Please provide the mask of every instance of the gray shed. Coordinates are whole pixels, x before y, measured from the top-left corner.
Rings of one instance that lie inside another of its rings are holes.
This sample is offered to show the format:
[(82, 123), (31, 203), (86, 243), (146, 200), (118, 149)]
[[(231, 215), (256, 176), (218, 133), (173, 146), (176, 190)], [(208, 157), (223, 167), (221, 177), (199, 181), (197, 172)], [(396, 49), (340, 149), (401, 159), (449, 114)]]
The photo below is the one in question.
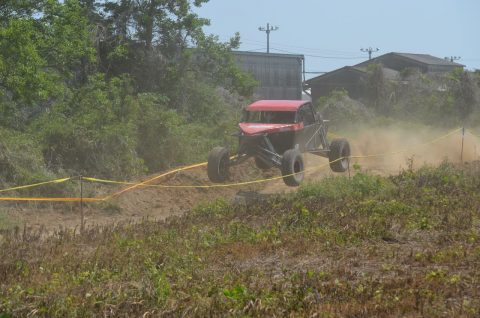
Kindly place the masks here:
[(302, 89), (304, 57), (303, 55), (252, 52), (235, 51), (233, 53), (241, 69), (252, 74), (255, 79), (259, 82), (259, 86), (255, 92), (255, 99), (282, 99), (293, 100), (302, 99)]

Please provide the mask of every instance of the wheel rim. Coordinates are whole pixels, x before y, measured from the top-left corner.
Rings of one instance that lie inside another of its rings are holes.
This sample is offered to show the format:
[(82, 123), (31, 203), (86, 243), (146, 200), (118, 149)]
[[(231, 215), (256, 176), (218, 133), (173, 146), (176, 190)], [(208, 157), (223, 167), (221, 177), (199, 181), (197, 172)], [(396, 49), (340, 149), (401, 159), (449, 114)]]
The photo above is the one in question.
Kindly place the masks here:
[(301, 178), (303, 174), (303, 166), (300, 160), (295, 160), (293, 164), (293, 173), (294, 173), (293, 177), (297, 179)]
[(301, 165), (299, 161), (295, 161), (294, 164), (293, 170), (295, 172), (293, 173), (297, 173), (301, 171)]
[(345, 147), (346, 148), (343, 148), (340, 156), (344, 158), (340, 160), (342, 166), (345, 170), (348, 169), (349, 165), (350, 157), (350, 153), (349, 149)]
[(226, 176), (228, 167), (228, 162), (226, 157), (224, 157), (220, 160), (218, 168), (219, 175), (224, 176)]

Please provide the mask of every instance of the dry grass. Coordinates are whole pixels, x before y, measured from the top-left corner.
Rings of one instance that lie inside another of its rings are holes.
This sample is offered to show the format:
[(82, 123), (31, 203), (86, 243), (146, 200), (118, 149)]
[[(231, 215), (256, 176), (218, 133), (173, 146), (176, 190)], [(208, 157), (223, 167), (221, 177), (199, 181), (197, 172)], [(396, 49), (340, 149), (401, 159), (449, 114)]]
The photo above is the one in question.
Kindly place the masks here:
[(327, 178), (318, 183), (303, 186), (296, 194), (271, 197), (244, 205), (231, 205), (221, 200), (198, 207), (182, 217), (174, 217), (162, 222), (148, 221), (90, 228), (86, 234), (81, 236), (71, 231), (60, 232), (44, 241), (29, 232), (5, 235), (0, 252), (0, 312), (5, 312), (4, 317), (14, 316), (75, 317), (105, 316), (109, 317), (198, 316), (380, 317), (478, 317), (480, 312), (480, 178), (477, 167), (456, 167), (445, 163), (436, 168), (425, 167), (416, 172), (406, 170), (396, 176), (385, 178), (358, 173), (350, 180), (344, 177)]

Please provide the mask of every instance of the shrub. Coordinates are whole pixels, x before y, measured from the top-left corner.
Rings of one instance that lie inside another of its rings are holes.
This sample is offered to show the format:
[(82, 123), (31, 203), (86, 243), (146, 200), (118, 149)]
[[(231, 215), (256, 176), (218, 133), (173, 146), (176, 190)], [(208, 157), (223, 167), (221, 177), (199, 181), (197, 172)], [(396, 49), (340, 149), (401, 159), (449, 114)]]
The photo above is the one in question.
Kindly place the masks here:
[(323, 117), (329, 121), (329, 127), (336, 130), (344, 130), (349, 128), (353, 125), (363, 124), (373, 118), (374, 114), (371, 110), (367, 109), (361, 102), (349, 98), (345, 91), (334, 91), (326, 98), (321, 98), (317, 104)]
[(56, 172), (62, 169), (80, 174), (126, 178), (133, 175), (137, 175), (143, 171), (143, 165), (135, 150), (136, 140), (135, 118), (138, 111), (138, 105), (129, 93), (129, 78), (119, 78), (106, 82), (101, 75), (90, 78), (88, 84), (81, 88), (75, 90), (63, 101), (55, 103), (50, 111), (43, 113), (35, 122), (32, 128), (39, 132), (42, 143), (42, 151), (47, 167)]
[(0, 127), (0, 184), (3, 188), (8, 185), (20, 185), (43, 181), (50, 178), (55, 178), (52, 174), (48, 172), (43, 163), (41, 149), (37, 142), (32, 136), (28, 134), (6, 129)]

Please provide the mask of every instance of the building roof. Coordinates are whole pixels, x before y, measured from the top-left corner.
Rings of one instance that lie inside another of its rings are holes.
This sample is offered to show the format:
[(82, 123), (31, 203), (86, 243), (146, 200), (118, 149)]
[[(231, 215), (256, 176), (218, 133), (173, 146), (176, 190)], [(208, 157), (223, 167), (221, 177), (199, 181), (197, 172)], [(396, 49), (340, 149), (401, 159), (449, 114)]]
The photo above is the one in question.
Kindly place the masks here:
[(418, 61), (418, 62), (430, 65), (438, 65), (459, 66), (465, 66), (463, 65), (455, 62), (449, 61), (451, 60), (435, 57), (427, 54), (423, 54), (401, 53), (397, 53), (393, 52), (392, 54), (393, 54), (407, 58)]
[(345, 72), (361, 73), (362, 74), (366, 72), (360, 68), (358, 68), (351, 66), (346, 66), (341, 68), (312, 78), (306, 81), (307, 85), (317, 81), (321, 79), (322, 80), (340, 73)]
[(260, 52), (240, 51), (232, 51), (232, 54), (239, 56), (254, 56), (273, 57), (278, 57), (293, 58), (297, 58), (304, 59), (304, 55), (300, 54), (290, 54), (272, 53)]
[(453, 62), (447, 59), (441, 58), (436, 57), (428, 54), (404, 53), (395, 52), (391, 52), (361, 63), (356, 65), (356, 66), (369, 64), (373, 63), (378, 60), (380, 61), (387, 58), (392, 56), (396, 56), (404, 59), (408, 59), (422, 64), (429, 65), (440, 65), (445, 66), (464, 67), (464, 65), (459, 63)]
[[(391, 57), (398, 57), (402, 59), (407, 59), (419, 63), (427, 65), (436, 65), (458, 67), (464, 67), (464, 65), (445, 59), (440, 58), (432, 56), (428, 54), (401, 53), (395, 52), (391, 52), (366, 61), (360, 63), (353, 66), (347, 66), (321, 75), (310, 79), (306, 81), (309, 84), (316, 82), (318, 80), (322, 80), (341, 72), (349, 71), (354, 72), (356, 71), (364, 73), (366, 72), (366, 67), (371, 64), (380, 61), (387, 59)], [(383, 67), (384, 76), (389, 79), (394, 79), (398, 72), (398, 71), (389, 68)]]
[(305, 104), (309, 103), (309, 101), (303, 100), (260, 100), (253, 103), (246, 107), (246, 111), (297, 111), (299, 107)]
[[(391, 80), (395, 80), (398, 76), (399, 72), (396, 70), (383, 66), (382, 69), (383, 76), (387, 79)], [(353, 68), (362, 72), (366, 74), (367, 72), (367, 67), (365, 66), (361, 67), (357, 66), (354, 66)]]
[[(345, 72), (357, 73), (363, 76), (367, 73), (367, 65), (359, 65), (355, 66), (346, 66), (342, 68), (321, 75), (310, 79), (306, 81), (307, 85), (315, 82), (319, 80), (323, 80), (340, 73)], [(398, 75), (399, 72), (395, 70), (389, 68), (383, 67), (382, 70), (384, 77), (391, 80), (395, 79)]]

